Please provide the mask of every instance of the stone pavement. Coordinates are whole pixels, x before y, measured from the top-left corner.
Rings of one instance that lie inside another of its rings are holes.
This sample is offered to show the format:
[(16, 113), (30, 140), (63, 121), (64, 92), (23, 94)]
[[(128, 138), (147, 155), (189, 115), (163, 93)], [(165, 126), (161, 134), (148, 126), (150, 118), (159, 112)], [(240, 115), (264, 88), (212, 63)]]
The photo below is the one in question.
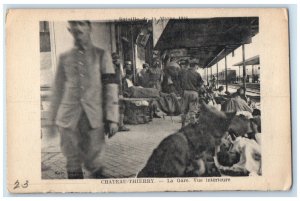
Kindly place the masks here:
[[(128, 132), (119, 132), (113, 137), (106, 140), (106, 150), (104, 158), (105, 164), (104, 163), (105, 169), (104, 174), (111, 178), (115, 178), (134, 177), (144, 166), (152, 152), (162, 140), (167, 136), (177, 131), (181, 125), (179, 115), (171, 119), (171, 117), (167, 117), (160, 119), (155, 119), (151, 122), (147, 124), (133, 125), (125, 125), (132, 129)], [(53, 138), (51, 138), (47, 135), (46, 130), (43, 130), (42, 147), (42, 179), (63, 179), (67, 178), (65, 166), (66, 166), (66, 160), (60, 151), (59, 142), (59, 135), (57, 135)]]

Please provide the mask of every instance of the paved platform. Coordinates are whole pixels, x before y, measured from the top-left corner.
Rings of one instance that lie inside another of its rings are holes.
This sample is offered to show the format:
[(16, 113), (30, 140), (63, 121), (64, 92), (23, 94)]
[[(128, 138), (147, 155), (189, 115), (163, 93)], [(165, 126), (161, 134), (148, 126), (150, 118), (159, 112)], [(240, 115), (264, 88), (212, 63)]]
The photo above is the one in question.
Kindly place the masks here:
[[(134, 177), (139, 170), (144, 167), (144, 166), (152, 152), (162, 140), (167, 136), (177, 131), (181, 125), (179, 115), (171, 119), (171, 117), (165, 117), (165, 119), (155, 119), (151, 122), (147, 124), (135, 125), (127, 125), (131, 130), (128, 132), (120, 132), (110, 139), (106, 141), (107, 146), (104, 158), (105, 163), (104, 164), (105, 169), (104, 174), (111, 178), (115, 178)], [(42, 140), (42, 179), (63, 179), (67, 178), (65, 166), (66, 166), (66, 161), (60, 150), (59, 143), (59, 134), (52, 138), (47, 135), (47, 130), (43, 130), (44, 134)]]

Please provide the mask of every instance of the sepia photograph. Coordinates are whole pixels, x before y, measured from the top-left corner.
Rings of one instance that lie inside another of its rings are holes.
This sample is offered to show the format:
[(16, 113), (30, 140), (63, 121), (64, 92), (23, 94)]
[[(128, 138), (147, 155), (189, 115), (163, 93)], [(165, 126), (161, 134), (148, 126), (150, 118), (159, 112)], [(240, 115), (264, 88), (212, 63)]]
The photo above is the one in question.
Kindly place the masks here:
[(86, 179), (166, 177), (211, 177), (234, 176), (258, 176), (262, 175), (261, 132), (260, 84), (260, 61), (259, 54), (256, 50), (259, 36), (259, 17), (225, 17), (218, 18), (141, 20), (126, 18), (114, 21), (95, 21), (83, 20), (62, 22), (58, 21), (40, 21), (41, 97), (41, 121), (42, 159), (41, 163), (42, 179)]
[(286, 8), (240, 8), (236, 9), (226, 8), (180, 8), (144, 9), (9, 9), (6, 16), (7, 92), (7, 190), (12, 193), (118, 192), (171, 192), (255, 190), (260, 191), (288, 191), (293, 184), (292, 153), (289, 39), (289, 14)]

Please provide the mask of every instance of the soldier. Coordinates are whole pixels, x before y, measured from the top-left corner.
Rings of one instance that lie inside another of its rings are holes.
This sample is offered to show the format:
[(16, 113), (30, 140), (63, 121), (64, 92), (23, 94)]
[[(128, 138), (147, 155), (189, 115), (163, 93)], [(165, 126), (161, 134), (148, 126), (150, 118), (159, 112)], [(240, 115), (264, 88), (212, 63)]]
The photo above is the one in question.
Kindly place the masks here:
[(89, 21), (69, 21), (69, 31), (73, 36), (75, 45), (72, 49), (61, 55), (60, 54), (59, 63), (54, 81), (51, 108), (51, 117), (58, 127), (61, 138), (61, 150), (67, 161), (66, 170), (69, 179), (83, 179), (82, 163), (90, 173), (92, 178), (104, 178), (103, 173), (103, 162), (102, 158), (105, 141), (105, 133), (110, 137), (114, 135), (118, 129), (119, 114), (118, 109), (118, 85), (116, 80), (115, 72), (110, 54), (108, 52), (93, 45), (91, 39), (90, 35), (92, 27)]
[(125, 61), (125, 66), (124, 70), (126, 71), (127, 70), (132, 70), (132, 62), (130, 61)]
[(161, 70), (159, 65), (160, 65), (159, 61), (157, 60), (153, 62), (153, 66), (152, 66), (148, 69), (149, 77), (148, 87), (150, 88), (154, 88), (159, 90), (160, 92), (161, 88), (162, 74), (162, 70)]
[(188, 69), (182, 72), (181, 83), (183, 91), (182, 113), (182, 127), (184, 127), (187, 120), (190, 123), (194, 122), (196, 117), (196, 114), (198, 110), (199, 101), (198, 94), (203, 84), (203, 81), (199, 73), (196, 71), (198, 66), (197, 62), (193, 58), (190, 62), (190, 65)]
[(139, 72), (138, 77), (138, 82), (140, 86), (145, 87), (147, 86), (149, 80), (148, 76), (149, 77), (148, 73), (147, 73), (149, 68), (149, 64), (145, 63), (143, 65), (143, 69)]
[(124, 113), (126, 108), (125, 103), (122, 99), (124, 94), (123, 93), (123, 79), (124, 79), (126, 75), (123, 69), (121, 64), (120, 57), (117, 53), (113, 52), (112, 55), (113, 62), (115, 69), (117, 80), (119, 84), (119, 98), (120, 96), (119, 105), (119, 126), (118, 131), (122, 132), (125, 131), (129, 131), (130, 129), (125, 126), (124, 123)]

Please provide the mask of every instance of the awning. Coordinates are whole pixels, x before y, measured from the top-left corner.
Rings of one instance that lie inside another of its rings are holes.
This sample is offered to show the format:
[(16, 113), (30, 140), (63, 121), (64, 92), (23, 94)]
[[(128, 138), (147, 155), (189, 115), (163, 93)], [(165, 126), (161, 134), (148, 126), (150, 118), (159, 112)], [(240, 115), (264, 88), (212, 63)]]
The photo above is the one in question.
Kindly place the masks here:
[(231, 18), (217, 18), (195, 19), (171, 19), (166, 26), (154, 48), (154, 49), (163, 51), (165, 50), (186, 48), (189, 56), (199, 59), (199, 65), (203, 68), (212, 66), (217, 62), (222, 59), (228, 54), (243, 44), (251, 43), (251, 38), (258, 33), (258, 17), (233, 17)]
[[(260, 60), (259, 55), (257, 55), (255, 56), (245, 60), (245, 64), (246, 66), (249, 65), (258, 65), (260, 64)], [(234, 66), (243, 66), (243, 61), (239, 62), (233, 65)]]

